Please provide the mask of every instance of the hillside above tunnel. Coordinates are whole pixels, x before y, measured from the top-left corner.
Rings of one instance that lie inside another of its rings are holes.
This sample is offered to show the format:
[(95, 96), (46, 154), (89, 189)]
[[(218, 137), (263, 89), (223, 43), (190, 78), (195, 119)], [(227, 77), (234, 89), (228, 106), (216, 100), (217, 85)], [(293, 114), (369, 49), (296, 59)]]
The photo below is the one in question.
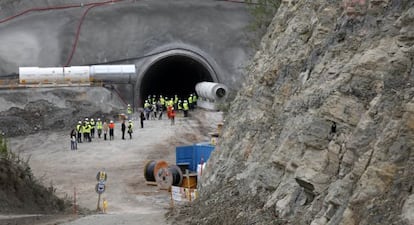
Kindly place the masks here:
[(0, 17), (0, 42), (5, 44), (0, 46), (0, 78), (18, 74), (19, 67), (60, 67), (117, 64), (134, 64), (136, 68), (136, 78), (127, 85), (113, 82), (124, 99), (130, 103), (141, 105), (148, 95), (187, 95), (194, 92), (194, 87), (198, 82), (211, 81), (222, 83), (233, 89), (238, 89), (246, 76), (245, 69), (254, 52), (254, 48), (258, 42), (257, 36), (248, 29), (252, 19), (248, 9), (248, 4), (232, 1), (154, 0), (150, 1), (120, 0), (109, 1), (101, 0), (64, 0), (51, 1), (47, 0), (30, 1), (15, 0), (0, 2), (2, 13)]
[(186, 215), (188, 220), (180, 218), (176, 223), (189, 224), (288, 224), (335, 225), (414, 224), (413, 214), (414, 210), (413, 178), (414, 164), (413, 142), (414, 128), (414, 72), (413, 68), (414, 44), (414, 1), (369, 0), (365, 1), (291, 0), (283, 1), (266, 34), (251, 66), (248, 79), (238, 94), (227, 115), (223, 133), (216, 151), (212, 154), (202, 178), (200, 198), (190, 207), (176, 211), (176, 215)]

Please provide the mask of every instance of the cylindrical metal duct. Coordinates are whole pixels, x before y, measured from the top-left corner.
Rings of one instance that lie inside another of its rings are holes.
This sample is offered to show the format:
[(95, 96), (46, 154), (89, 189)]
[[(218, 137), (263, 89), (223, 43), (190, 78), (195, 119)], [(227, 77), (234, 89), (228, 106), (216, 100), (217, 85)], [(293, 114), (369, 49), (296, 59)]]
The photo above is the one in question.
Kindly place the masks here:
[(202, 97), (211, 100), (218, 101), (226, 98), (227, 96), (228, 88), (223, 84), (211, 82), (201, 82), (196, 85), (195, 89), (199, 97)]
[(90, 66), (90, 70), (91, 80), (94, 81), (98, 81), (106, 83), (127, 84), (132, 82), (132, 80), (136, 79), (136, 72), (135, 65), (92, 65), (94, 66)]

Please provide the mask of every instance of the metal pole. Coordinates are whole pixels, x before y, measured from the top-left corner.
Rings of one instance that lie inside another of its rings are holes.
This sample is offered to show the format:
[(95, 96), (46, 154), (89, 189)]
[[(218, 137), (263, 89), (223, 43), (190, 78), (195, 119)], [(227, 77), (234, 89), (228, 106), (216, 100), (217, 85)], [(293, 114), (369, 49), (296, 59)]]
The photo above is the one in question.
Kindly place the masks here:
[(186, 169), (186, 174), (187, 184), (189, 196), (189, 200), (191, 203), (191, 196), (190, 181), (189, 171), (190, 170)]
[(76, 187), (74, 187), (74, 199), (73, 212), (75, 216), (77, 215), (77, 211), (76, 200)]
[(174, 208), (174, 202), (173, 195), (172, 186), (171, 188), (170, 196), (171, 198), (171, 208)]
[(97, 209), (98, 213), (101, 209), (100, 208), (100, 202), (101, 194), (98, 194), (98, 198)]

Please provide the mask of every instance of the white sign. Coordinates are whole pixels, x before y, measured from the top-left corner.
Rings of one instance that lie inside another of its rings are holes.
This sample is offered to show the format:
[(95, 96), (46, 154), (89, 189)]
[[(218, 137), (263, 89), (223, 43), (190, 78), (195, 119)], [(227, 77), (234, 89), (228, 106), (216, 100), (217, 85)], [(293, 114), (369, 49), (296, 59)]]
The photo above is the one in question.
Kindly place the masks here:
[(194, 200), (198, 197), (198, 193), (197, 189), (192, 189), (181, 187), (176, 186), (172, 186), (171, 188), (172, 198), (174, 201), (181, 202), (189, 202)]

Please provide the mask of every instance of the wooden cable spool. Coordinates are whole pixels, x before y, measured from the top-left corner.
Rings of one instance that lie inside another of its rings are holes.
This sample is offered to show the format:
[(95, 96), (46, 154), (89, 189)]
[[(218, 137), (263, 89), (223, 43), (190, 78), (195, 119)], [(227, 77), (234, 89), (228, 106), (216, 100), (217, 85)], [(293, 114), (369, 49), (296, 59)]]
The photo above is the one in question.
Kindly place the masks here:
[(180, 186), (183, 180), (183, 175), (180, 168), (175, 165), (171, 165), (167, 168), (162, 168), (160, 169), (155, 177), (156, 182), (158, 187), (162, 190), (169, 190), (173, 185), (176, 186)]
[(154, 182), (156, 181), (156, 177), (158, 173), (159, 170), (163, 168), (168, 168), (168, 163), (164, 161), (148, 161), (145, 166), (144, 169), (144, 176), (146, 181), (149, 182)]

